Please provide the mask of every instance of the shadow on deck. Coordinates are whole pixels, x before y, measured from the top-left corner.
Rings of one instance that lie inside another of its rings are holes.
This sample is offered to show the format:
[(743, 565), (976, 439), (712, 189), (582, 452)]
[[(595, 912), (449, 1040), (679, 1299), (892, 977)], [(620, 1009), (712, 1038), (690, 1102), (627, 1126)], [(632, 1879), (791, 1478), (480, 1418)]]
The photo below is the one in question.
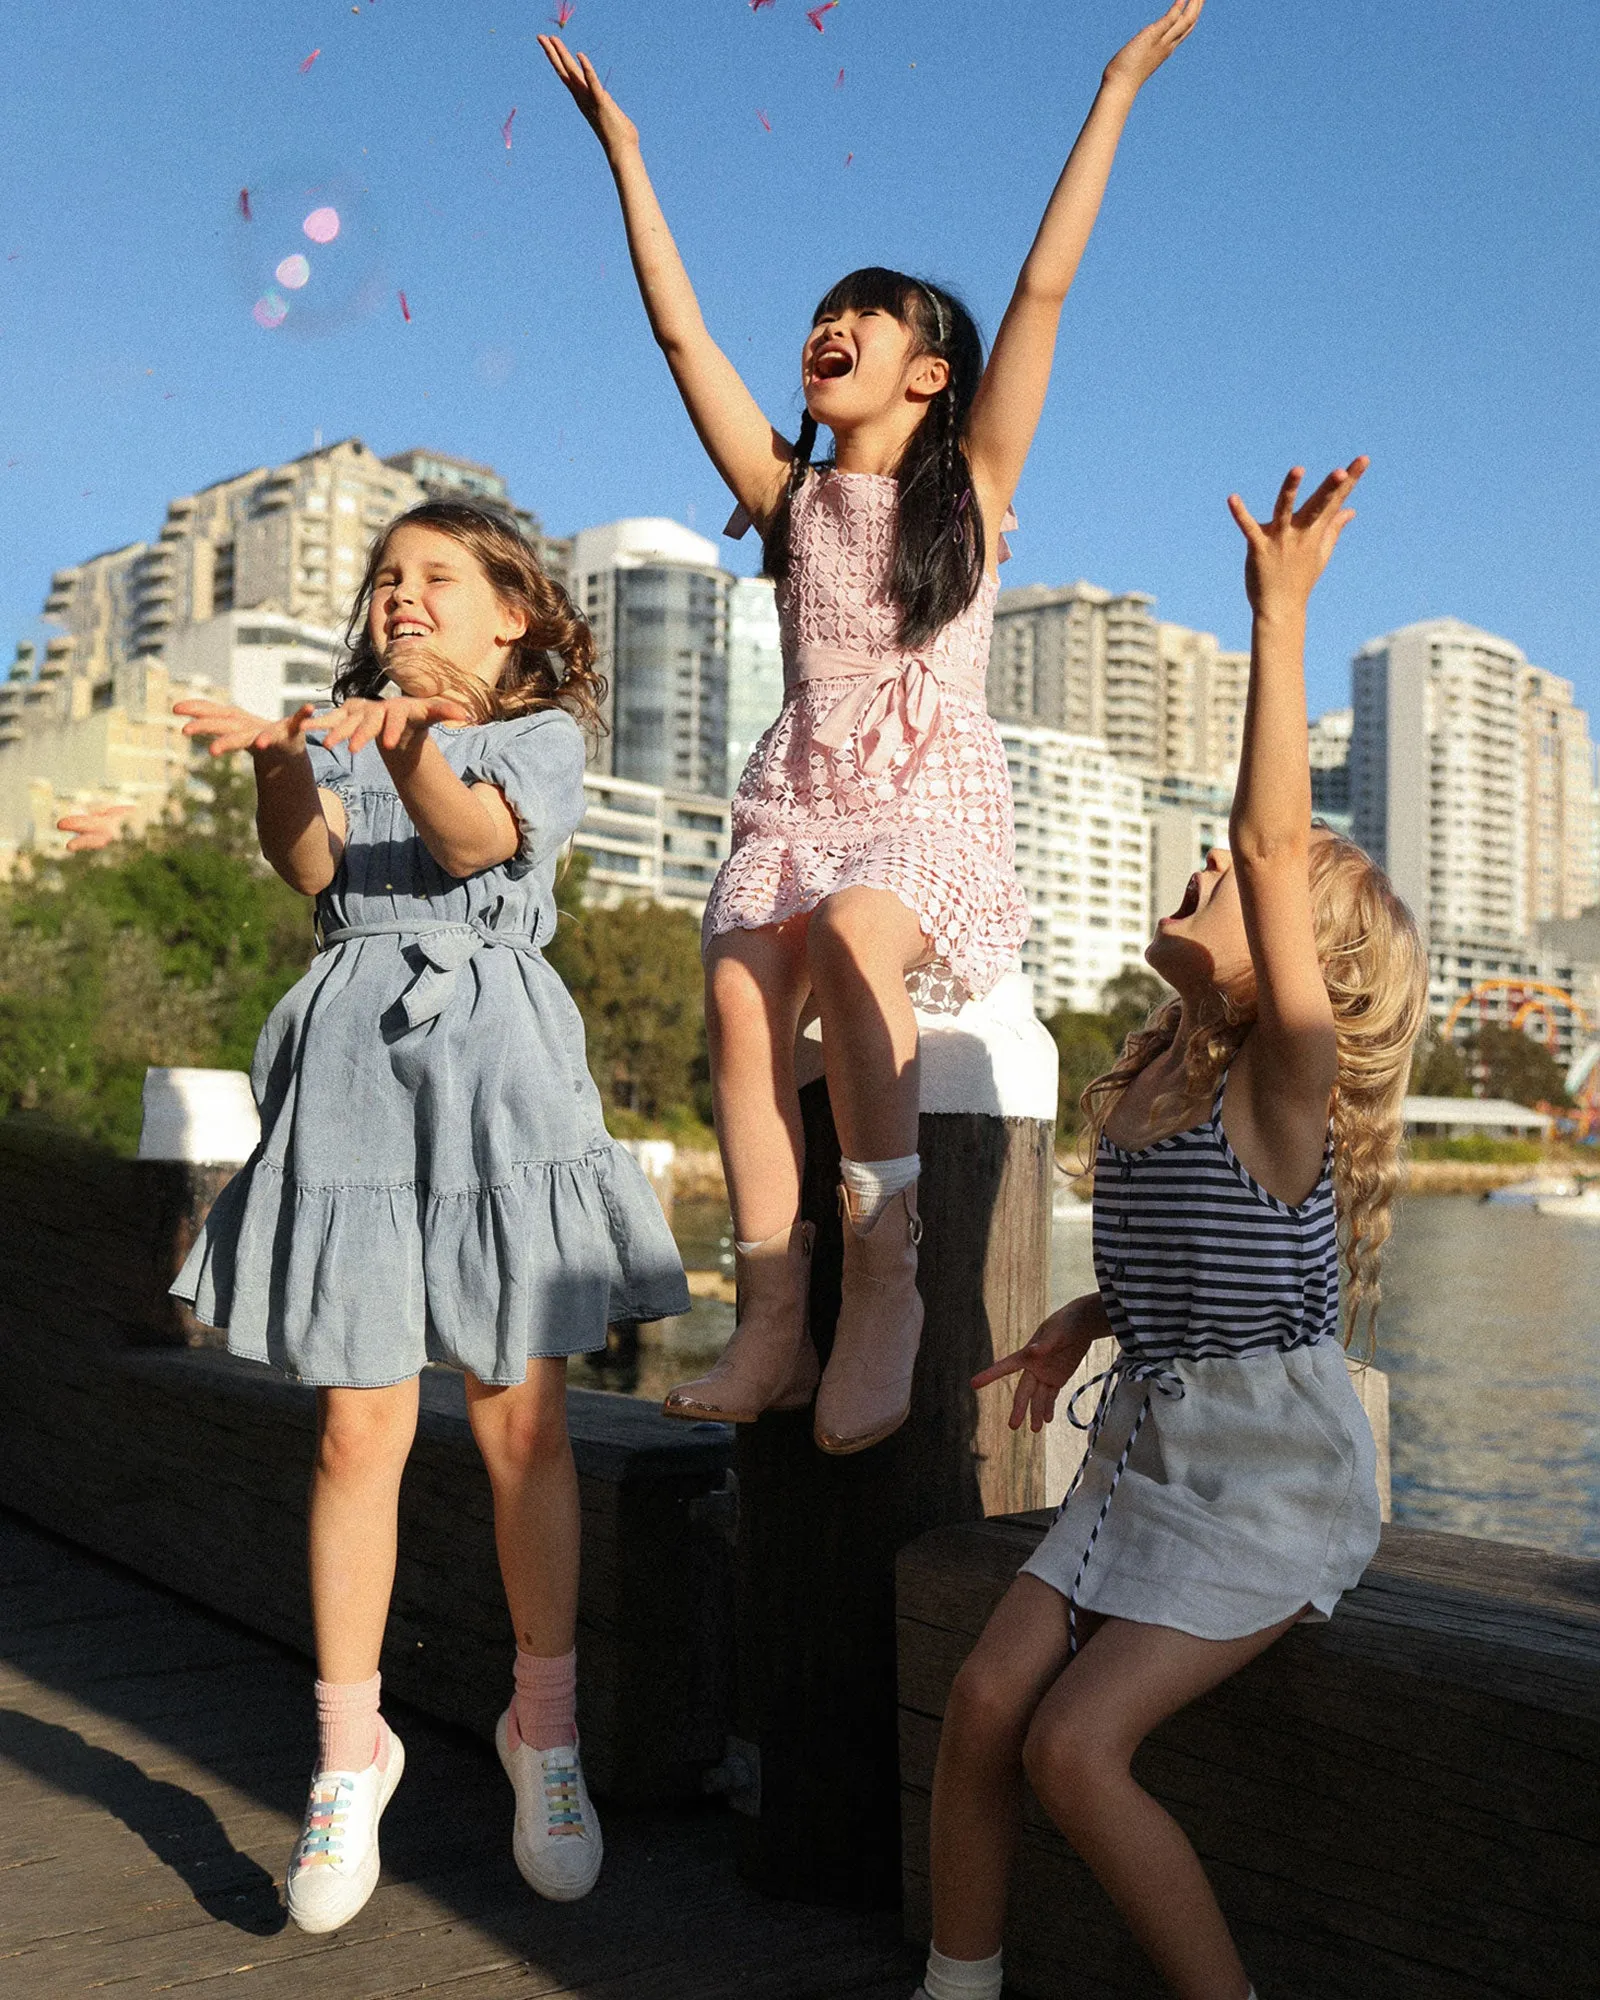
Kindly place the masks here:
[(720, 1807), (607, 1810), (607, 1867), (597, 1890), (577, 1906), (543, 1904), (522, 1884), (510, 1857), (511, 1796), (493, 1754), (479, 1738), (396, 1705), (390, 1711), (407, 1747), (407, 1777), (385, 1819), (383, 1881), (362, 1915), (335, 1936), (310, 1938), (285, 1921), (279, 1884), (303, 1802), (311, 1748), (311, 1668), (289, 1651), (0, 1511), (0, 1987), (11, 2000), (56, 2000), (109, 1987), (144, 1995), (229, 1981), (250, 1995), (338, 1995), (344, 2000), (442, 1990), (454, 1995), (583, 1996), (583, 2000), (906, 2000), (918, 1969), (893, 1915), (864, 1916), (771, 1902), (736, 1876), (729, 1816)]

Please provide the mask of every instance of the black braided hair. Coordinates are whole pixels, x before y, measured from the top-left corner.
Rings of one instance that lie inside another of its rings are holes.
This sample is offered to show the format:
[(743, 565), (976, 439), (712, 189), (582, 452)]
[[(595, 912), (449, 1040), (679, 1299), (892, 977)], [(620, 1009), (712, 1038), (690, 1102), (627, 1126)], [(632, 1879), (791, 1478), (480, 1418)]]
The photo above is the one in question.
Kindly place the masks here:
[[(901, 612), (900, 644), (920, 647), (965, 610), (980, 589), (986, 560), (985, 534), (964, 444), (966, 425), (983, 371), (983, 345), (976, 323), (961, 301), (944, 288), (884, 267), (867, 267), (844, 278), (819, 302), (812, 324), (844, 310), (886, 310), (913, 332), (920, 353), (936, 354), (950, 363), (950, 384), (931, 400), (896, 469), (900, 505), (889, 589)], [(781, 581), (789, 567), (792, 502), (810, 467), (819, 426), (808, 410), (801, 424), (785, 492), (764, 543), (764, 574)]]

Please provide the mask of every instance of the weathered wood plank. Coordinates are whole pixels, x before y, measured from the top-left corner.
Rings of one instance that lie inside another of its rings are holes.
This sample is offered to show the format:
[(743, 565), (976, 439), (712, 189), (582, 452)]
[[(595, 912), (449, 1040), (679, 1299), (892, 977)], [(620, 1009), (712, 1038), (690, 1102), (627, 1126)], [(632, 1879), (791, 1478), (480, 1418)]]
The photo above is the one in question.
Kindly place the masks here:
[[(1302, 1627), (1231, 1682), (1154, 1733), (1136, 1764), (1142, 1782), (1176, 1814), (1203, 1856), (1262, 1990), (1285, 1995), (1361, 1992), (1372, 2000), (1471, 2000), (1471, 1996), (1600, 1994), (1600, 1565), (1391, 1527), (1367, 1577), (1327, 1627)], [(900, 1558), (901, 1743), (908, 1934), (926, 1933), (926, 1822), (940, 1716), (954, 1672), (1045, 1524), (1038, 1518), (951, 1528), (924, 1537)], [(1008, 1979), (1030, 2000), (1082, 1993), (1133, 1995), (1160, 1991), (1109, 1905), (1030, 1796), (1007, 1941)]]

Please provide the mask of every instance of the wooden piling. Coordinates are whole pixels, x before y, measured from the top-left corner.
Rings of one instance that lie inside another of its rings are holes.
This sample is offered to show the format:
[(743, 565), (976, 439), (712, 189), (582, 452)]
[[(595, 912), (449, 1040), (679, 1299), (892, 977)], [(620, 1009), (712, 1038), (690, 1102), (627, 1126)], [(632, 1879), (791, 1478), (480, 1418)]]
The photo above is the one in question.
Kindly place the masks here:
[[(927, 1314), (909, 1421), (892, 1439), (855, 1457), (827, 1457), (812, 1442), (811, 1413), (775, 1414), (740, 1429), (736, 1453), (741, 1510), (736, 1576), (739, 1741), (759, 1783), (748, 1788), (741, 1865), (748, 1878), (774, 1895), (861, 1908), (893, 1906), (900, 1888), (894, 1581), (897, 1552), (930, 1527), (1044, 1504), (1042, 1441), (1005, 1427), (1009, 1396), (971, 1391), (971, 1374), (1030, 1336), (1047, 1307), (1055, 1074), (1053, 1045), (1014, 991), (998, 1026), (979, 1021), (962, 1033), (924, 1026), (920, 1208), (924, 1226), (918, 1276)], [(842, 1239), (837, 1200), (839, 1145), (822, 1079), (802, 1088), (807, 1157), (801, 1210), (818, 1227), (811, 1292), (811, 1333), (825, 1362), (840, 1305)]]

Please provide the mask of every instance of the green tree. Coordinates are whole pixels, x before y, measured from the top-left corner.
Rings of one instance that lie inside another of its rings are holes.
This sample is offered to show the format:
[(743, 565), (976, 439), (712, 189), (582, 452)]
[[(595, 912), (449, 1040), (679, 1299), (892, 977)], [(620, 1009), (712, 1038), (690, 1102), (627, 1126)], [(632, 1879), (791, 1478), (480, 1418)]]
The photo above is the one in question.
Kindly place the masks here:
[(1505, 1099), (1530, 1108), (1542, 1102), (1554, 1105), (1568, 1104), (1564, 1068), (1544, 1045), (1518, 1029), (1486, 1022), (1475, 1031), (1470, 1042), (1470, 1060), (1482, 1083), (1482, 1096)]
[(545, 955), (573, 994), (585, 1024), (589, 1064), (609, 1116), (628, 1113), (645, 1122), (703, 1114), (704, 1032), (699, 927), (691, 915), (643, 900), (610, 908), (571, 908), (582, 887), (582, 875), (572, 888), (562, 887), (569, 906)]
[(1463, 1099), (1472, 1095), (1471, 1071), (1460, 1049), (1454, 1042), (1443, 1040), (1430, 1031), (1418, 1044), (1413, 1059), (1410, 1089), (1414, 1094)]
[(1118, 1047), (1129, 1033), (1143, 1027), (1151, 1011), (1173, 997), (1172, 989), (1152, 972), (1141, 966), (1128, 965), (1105, 982), (1101, 989), (1100, 1000), (1103, 1013), (1109, 1018)]
[(1084, 1123), (1078, 1101), (1085, 1086), (1112, 1067), (1121, 1044), (1110, 1015), (1061, 1010), (1045, 1023), (1056, 1043), (1060, 1058), (1058, 1130), (1063, 1136), (1078, 1133)]

